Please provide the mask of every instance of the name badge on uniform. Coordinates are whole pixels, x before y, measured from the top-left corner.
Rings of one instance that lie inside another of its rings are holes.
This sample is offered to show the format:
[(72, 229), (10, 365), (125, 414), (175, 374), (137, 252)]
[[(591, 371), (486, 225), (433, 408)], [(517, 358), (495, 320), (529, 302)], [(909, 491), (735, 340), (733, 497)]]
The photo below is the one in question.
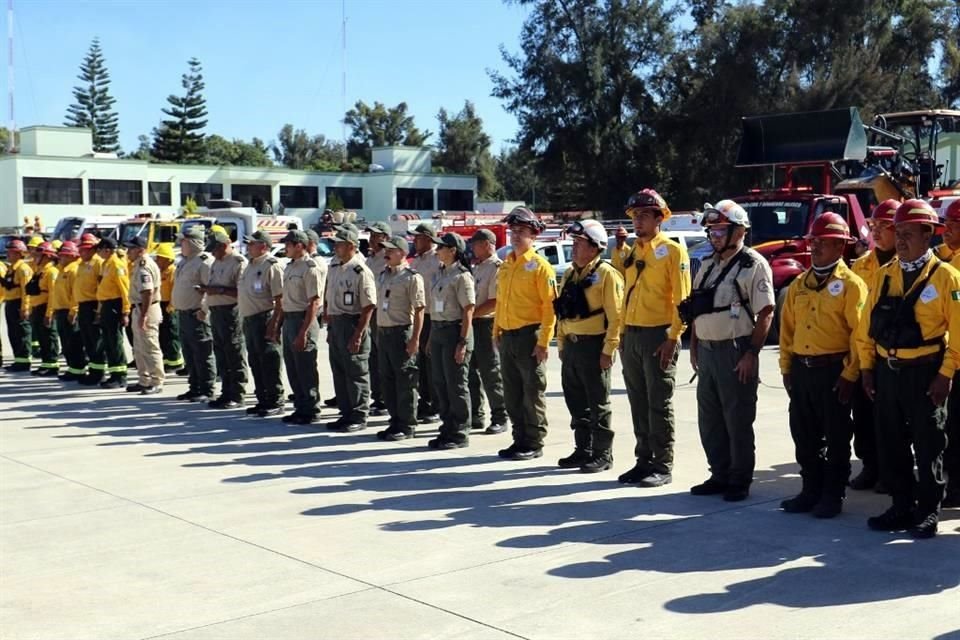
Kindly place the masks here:
[(657, 259), (662, 259), (668, 255), (668, 247), (665, 245), (660, 245), (655, 249), (654, 254)]
[(254, 292), (255, 292), (259, 293), (263, 291), (264, 287), (263, 286), (263, 281), (259, 278), (257, 278), (254, 283), (253, 288)]
[(843, 292), (844, 286), (842, 281), (837, 280), (832, 282), (828, 286), (828, 290), (831, 295), (835, 297), (839, 295)]
[(525, 264), (524, 269), (527, 271), (532, 271), (536, 270), (537, 266), (537, 264), (535, 261), (531, 260)]
[(354, 302), (354, 295), (352, 291), (344, 291), (343, 294), (343, 304), (348, 307), (353, 306)]
[(928, 303), (932, 301), (938, 297), (938, 292), (933, 284), (928, 284), (920, 294), (920, 299), (924, 304)]
[(384, 297), (381, 307), (384, 312), (387, 312), (389, 308), (390, 289), (386, 289)]
[(445, 301), (441, 300), (434, 300), (434, 313), (440, 313), (444, 312), (445, 305)]
[(735, 319), (740, 317), (741, 308), (741, 304), (738, 302), (733, 302), (730, 306), (729, 314), (730, 318)]

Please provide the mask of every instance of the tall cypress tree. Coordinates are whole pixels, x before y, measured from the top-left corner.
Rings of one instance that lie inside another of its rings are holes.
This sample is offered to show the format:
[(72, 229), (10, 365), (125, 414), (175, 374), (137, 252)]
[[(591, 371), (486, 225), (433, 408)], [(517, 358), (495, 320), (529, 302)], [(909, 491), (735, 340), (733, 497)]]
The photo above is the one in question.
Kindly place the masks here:
[(75, 102), (68, 108), (65, 125), (72, 127), (82, 127), (91, 128), (93, 135), (93, 150), (97, 152), (115, 152), (119, 150), (118, 135), (118, 115), (112, 108), (116, 100), (109, 94), (110, 78), (98, 39), (94, 39), (80, 67), (78, 78), (84, 84), (73, 88)]
[(169, 95), (167, 99), (170, 106), (161, 110), (170, 118), (162, 120), (160, 127), (154, 130), (153, 156), (160, 161), (180, 164), (201, 163), (205, 156), (204, 135), (202, 131), (207, 124), (207, 114), (205, 98), (202, 93), (205, 87), (200, 63), (195, 57), (188, 61), (189, 69), (182, 77), (182, 86), (185, 92), (182, 96)]

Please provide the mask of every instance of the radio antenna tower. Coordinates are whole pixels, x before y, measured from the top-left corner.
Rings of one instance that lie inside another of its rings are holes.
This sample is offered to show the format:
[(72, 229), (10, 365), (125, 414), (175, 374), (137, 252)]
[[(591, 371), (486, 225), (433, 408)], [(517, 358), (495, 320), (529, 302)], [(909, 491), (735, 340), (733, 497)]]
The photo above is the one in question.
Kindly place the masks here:
[(14, 103), (14, 25), (13, 0), (8, 0), (7, 22), (8, 24), (8, 85), (9, 107), (9, 129), (8, 152), (13, 152), (15, 143), (16, 129)]

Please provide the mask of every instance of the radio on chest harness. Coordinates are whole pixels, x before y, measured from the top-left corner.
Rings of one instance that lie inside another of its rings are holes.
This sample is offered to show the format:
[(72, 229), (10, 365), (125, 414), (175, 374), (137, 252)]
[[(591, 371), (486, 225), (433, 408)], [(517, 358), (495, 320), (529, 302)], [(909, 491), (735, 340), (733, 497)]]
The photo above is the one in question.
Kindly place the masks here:
[(600, 260), (585, 277), (576, 282), (570, 277), (566, 277), (563, 283), (560, 294), (554, 301), (554, 308), (557, 315), (560, 319), (585, 319), (605, 312), (602, 306), (595, 310), (590, 309), (586, 296), (586, 290), (600, 279), (596, 275), (597, 269), (606, 261)]
[(904, 297), (889, 296), (889, 275), (885, 276), (877, 303), (871, 311), (869, 336), (887, 351), (890, 358), (896, 358), (897, 349), (911, 349), (942, 344), (944, 334), (928, 339), (923, 338), (922, 331), (915, 314), (915, 306), (927, 285), (941, 264), (939, 261), (933, 265), (925, 278), (920, 282)]
[(733, 304), (722, 306), (715, 306), (715, 294), (733, 268), (737, 267), (737, 272), (734, 277), (733, 283), (739, 302), (739, 306), (746, 310), (751, 321), (755, 326), (756, 322), (748, 300), (744, 296), (736, 279), (744, 268), (751, 268), (754, 264), (754, 259), (741, 250), (736, 256), (732, 257), (714, 282), (708, 286), (702, 286), (707, 283), (717, 263), (713, 262), (705, 273), (701, 283), (701, 287), (693, 290), (690, 296), (681, 302), (677, 307), (682, 321), (689, 326), (700, 315), (729, 311), (733, 308)]

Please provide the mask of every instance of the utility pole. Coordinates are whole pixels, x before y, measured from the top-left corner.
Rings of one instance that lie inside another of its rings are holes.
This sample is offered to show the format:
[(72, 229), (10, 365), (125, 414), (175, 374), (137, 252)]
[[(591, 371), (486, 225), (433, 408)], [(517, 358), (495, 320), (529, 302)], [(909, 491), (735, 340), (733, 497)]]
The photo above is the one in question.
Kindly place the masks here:
[(341, 98), (341, 130), (343, 146), (342, 151), (342, 162), (347, 163), (347, 142), (345, 116), (346, 112), (346, 79), (347, 51), (346, 28), (347, 22), (345, 8), (345, 4), (346, 0), (342, 0), (342, 75)]

